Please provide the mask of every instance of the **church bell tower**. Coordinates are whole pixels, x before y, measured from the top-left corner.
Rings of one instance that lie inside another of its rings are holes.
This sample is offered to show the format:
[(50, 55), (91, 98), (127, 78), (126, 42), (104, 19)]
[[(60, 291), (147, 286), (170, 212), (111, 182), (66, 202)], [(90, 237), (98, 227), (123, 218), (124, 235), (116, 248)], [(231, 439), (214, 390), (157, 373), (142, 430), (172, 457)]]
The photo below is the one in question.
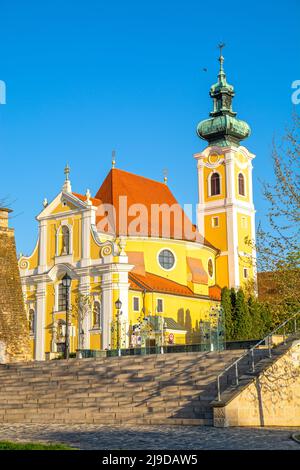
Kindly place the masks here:
[(216, 260), (217, 283), (221, 286), (238, 288), (250, 282), (256, 284), (255, 259), (255, 251), (253, 247), (253, 242), (255, 238), (255, 211), (253, 203), (252, 184), (252, 161), (255, 156), (245, 147), (240, 143), (250, 135), (250, 127), (246, 122), (236, 118), (236, 113), (232, 108), (232, 102), (234, 95), (234, 87), (227, 83), (222, 52), (223, 44), (220, 44), (220, 66), (218, 80), (210, 89), (210, 95), (213, 101), (213, 108), (208, 119), (201, 121), (197, 127), (197, 133), (200, 138), (206, 140), (208, 145), (202, 152), (194, 155), (197, 161), (199, 198), (197, 221), (199, 231), (212, 244), (220, 250)]

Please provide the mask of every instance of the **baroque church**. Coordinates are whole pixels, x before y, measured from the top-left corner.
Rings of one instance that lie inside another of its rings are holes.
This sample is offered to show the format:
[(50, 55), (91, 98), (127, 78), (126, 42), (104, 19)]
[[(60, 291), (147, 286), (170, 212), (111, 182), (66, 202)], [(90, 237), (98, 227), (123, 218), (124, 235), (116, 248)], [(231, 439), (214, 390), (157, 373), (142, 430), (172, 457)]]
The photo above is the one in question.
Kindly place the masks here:
[[(62, 189), (51, 203), (44, 200), (44, 208), (37, 218), (39, 229), (38, 241), (31, 255), (18, 258), (26, 311), (30, 327), (32, 355), (37, 360), (54, 357), (64, 351), (67, 331), (70, 352), (75, 353), (79, 349), (96, 351), (141, 346), (141, 325), (149, 325), (147, 340), (151, 345), (201, 343), (201, 326), (210, 320), (212, 311), (217, 311), (220, 304), (221, 288), (225, 286), (236, 288), (256, 280), (254, 248), (246, 241), (255, 239), (255, 214), (252, 191), (252, 154), (240, 143), (251, 134), (248, 124), (238, 119), (232, 107), (234, 88), (227, 81), (223, 65), (224, 59), (221, 53), (219, 58), (220, 66), (217, 82), (209, 90), (214, 105), (209, 117), (198, 124), (197, 135), (208, 143), (204, 150), (194, 155), (197, 164), (198, 186), (197, 227), (193, 224), (177, 202), (166, 182), (159, 182), (118, 169), (113, 161), (113, 166), (93, 198), (88, 189), (84, 195), (74, 192), (71, 185), (69, 167), (65, 168), (65, 179)], [(65, 289), (64, 280), (67, 276), (71, 287)]]

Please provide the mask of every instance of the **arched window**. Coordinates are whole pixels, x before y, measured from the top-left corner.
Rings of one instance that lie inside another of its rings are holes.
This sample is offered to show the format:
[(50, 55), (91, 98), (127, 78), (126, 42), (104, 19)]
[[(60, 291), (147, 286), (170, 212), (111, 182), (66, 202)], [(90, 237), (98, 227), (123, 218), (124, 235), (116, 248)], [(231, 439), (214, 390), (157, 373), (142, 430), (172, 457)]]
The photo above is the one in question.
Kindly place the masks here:
[(58, 286), (58, 301), (57, 303), (58, 311), (65, 311), (66, 309), (67, 304), (66, 299), (67, 301), (66, 293), (66, 289), (61, 282)]
[(32, 309), (30, 309), (29, 312), (29, 320), (28, 318), (29, 324), (29, 328), (30, 334), (34, 334), (35, 332), (35, 311)]
[(210, 180), (210, 195), (212, 196), (219, 195), (221, 192), (220, 176), (219, 173), (216, 172), (212, 174)]
[(239, 173), (238, 178), (238, 187), (239, 195), (245, 196), (245, 179), (243, 174), (241, 173)]
[(95, 301), (93, 307), (93, 325), (94, 329), (95, 327), (99, 328), (100, 327), (101, 311), (101, 305), (99, 301)]
[(68, 255), (70, 252), (70, 232), (68, 227), (64, 225), (62, 227), (62, 246), (61, 255)]

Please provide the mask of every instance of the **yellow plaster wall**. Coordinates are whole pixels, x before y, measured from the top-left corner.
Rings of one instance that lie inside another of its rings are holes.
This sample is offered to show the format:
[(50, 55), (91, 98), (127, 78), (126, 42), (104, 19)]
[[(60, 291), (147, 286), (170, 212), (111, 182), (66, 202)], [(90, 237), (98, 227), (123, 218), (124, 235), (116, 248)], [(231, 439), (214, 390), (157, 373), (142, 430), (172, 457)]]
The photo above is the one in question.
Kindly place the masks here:
[(35, 269), (38, 265), (38, 257), (39, 247), (39, 243), (36, 243), (34, 250), (31, 255), (28, 259), (29, 263), (29, 268), (30, 270)]
[[(225, 212), (218, 212), (207, 215), (205, 215), (204, 219), (205, 237), (211, 244), (217, 248), (222, 251), (227, 251), (227, 221)], [(215, 216), (219, 218), (219, 227), (213, 227), (212, 220)]]
[(228, 262), (228, 256), (226, 255), (221, 255), (216, 258), (216, 274), (217, 272), (216, 280), (216, 284), (220, 286), (221, 287), (225, 287), (229, 285), (229, 281)]
[(98, 334), (92, 333), (90, 336), (90, 349), (95, 350), (101, 350), (102, 346), (101, 335), (97, 333)]
[(51, 214), (56, 215), (62, 213), (68, 212), (74, 210), (78, 209), (77, 208), (76, 206), (70, 203), (68, 203), (65, 205), (64, 205), (61, 203), (59, 203), (56, 207), (51, 213)]
[[(184, 285), (188, 285), (188, 273), (186, 257), (193, 257), (201, 260), (204, 268), (207, 273), (207, 267), (208, 259), (211, 258), (214, 260), (215, 252), (201, 247), (195, 243), (167, 240), (150, 240), (128, 239), (126, 247), (126, 252), (143, 252), (144, 254), (145, 269), (146, 271), (171, 280)], [(176, 259), (176, 266), (171, 270), (165, 270), (158, 264), (158, 254), (163, 249), (169, 249), (174, 252)], [(214, 285), (214, 278), (209, 278), (208, 285)], [(207, 292), (207, 287), (201, 290), (203, 293)]]
[(94, 259), (98, 259), (100, 256), (100, 248), (94, 240), (93, 236), (91, 234), (90, 236), (90, 256), (94, 261)]
[[(163, 310), (162, 315), (164, 316), (173, 318), (177, 322), (188, 327), (197, 327), (197, 322), (205, 319), (213, 302), (209, 300), (167, 294), (153, 293), (147, 293), (145, 297), (145, 314), (153, 316), (157, 314), (156, 309), (157, 299), (163, 299)], [(136, 313), (133, 310), (131, 301), (129, 313), (131, 321), (136, 321), (137, 317)], [(131, 297), (137, 294), (132, 294), (133, 291), (129, 291)]]

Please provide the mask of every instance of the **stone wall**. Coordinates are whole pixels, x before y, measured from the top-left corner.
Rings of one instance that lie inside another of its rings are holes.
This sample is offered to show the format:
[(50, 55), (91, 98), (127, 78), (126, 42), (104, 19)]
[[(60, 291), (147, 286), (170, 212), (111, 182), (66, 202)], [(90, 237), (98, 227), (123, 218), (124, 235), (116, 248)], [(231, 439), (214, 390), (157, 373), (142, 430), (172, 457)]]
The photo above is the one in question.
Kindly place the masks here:
[(300, 426), (300, 341), (298, 340), (293, 342), (291, 346), (286, 353), (276, 360), (253, 381), (231, 400), (221, 406), (214, 406), (214, 426), (218, 427), (235, 426)]
[(14, 232), (13, 229), (8, 228), (8, 216), (9, 210), (0, 208), (0, 362), (14, 362), (28, 360), (32, 358), (31, 356), (29, 338), (29, 328), (24, 306), (23, 297), (17, 260)]

